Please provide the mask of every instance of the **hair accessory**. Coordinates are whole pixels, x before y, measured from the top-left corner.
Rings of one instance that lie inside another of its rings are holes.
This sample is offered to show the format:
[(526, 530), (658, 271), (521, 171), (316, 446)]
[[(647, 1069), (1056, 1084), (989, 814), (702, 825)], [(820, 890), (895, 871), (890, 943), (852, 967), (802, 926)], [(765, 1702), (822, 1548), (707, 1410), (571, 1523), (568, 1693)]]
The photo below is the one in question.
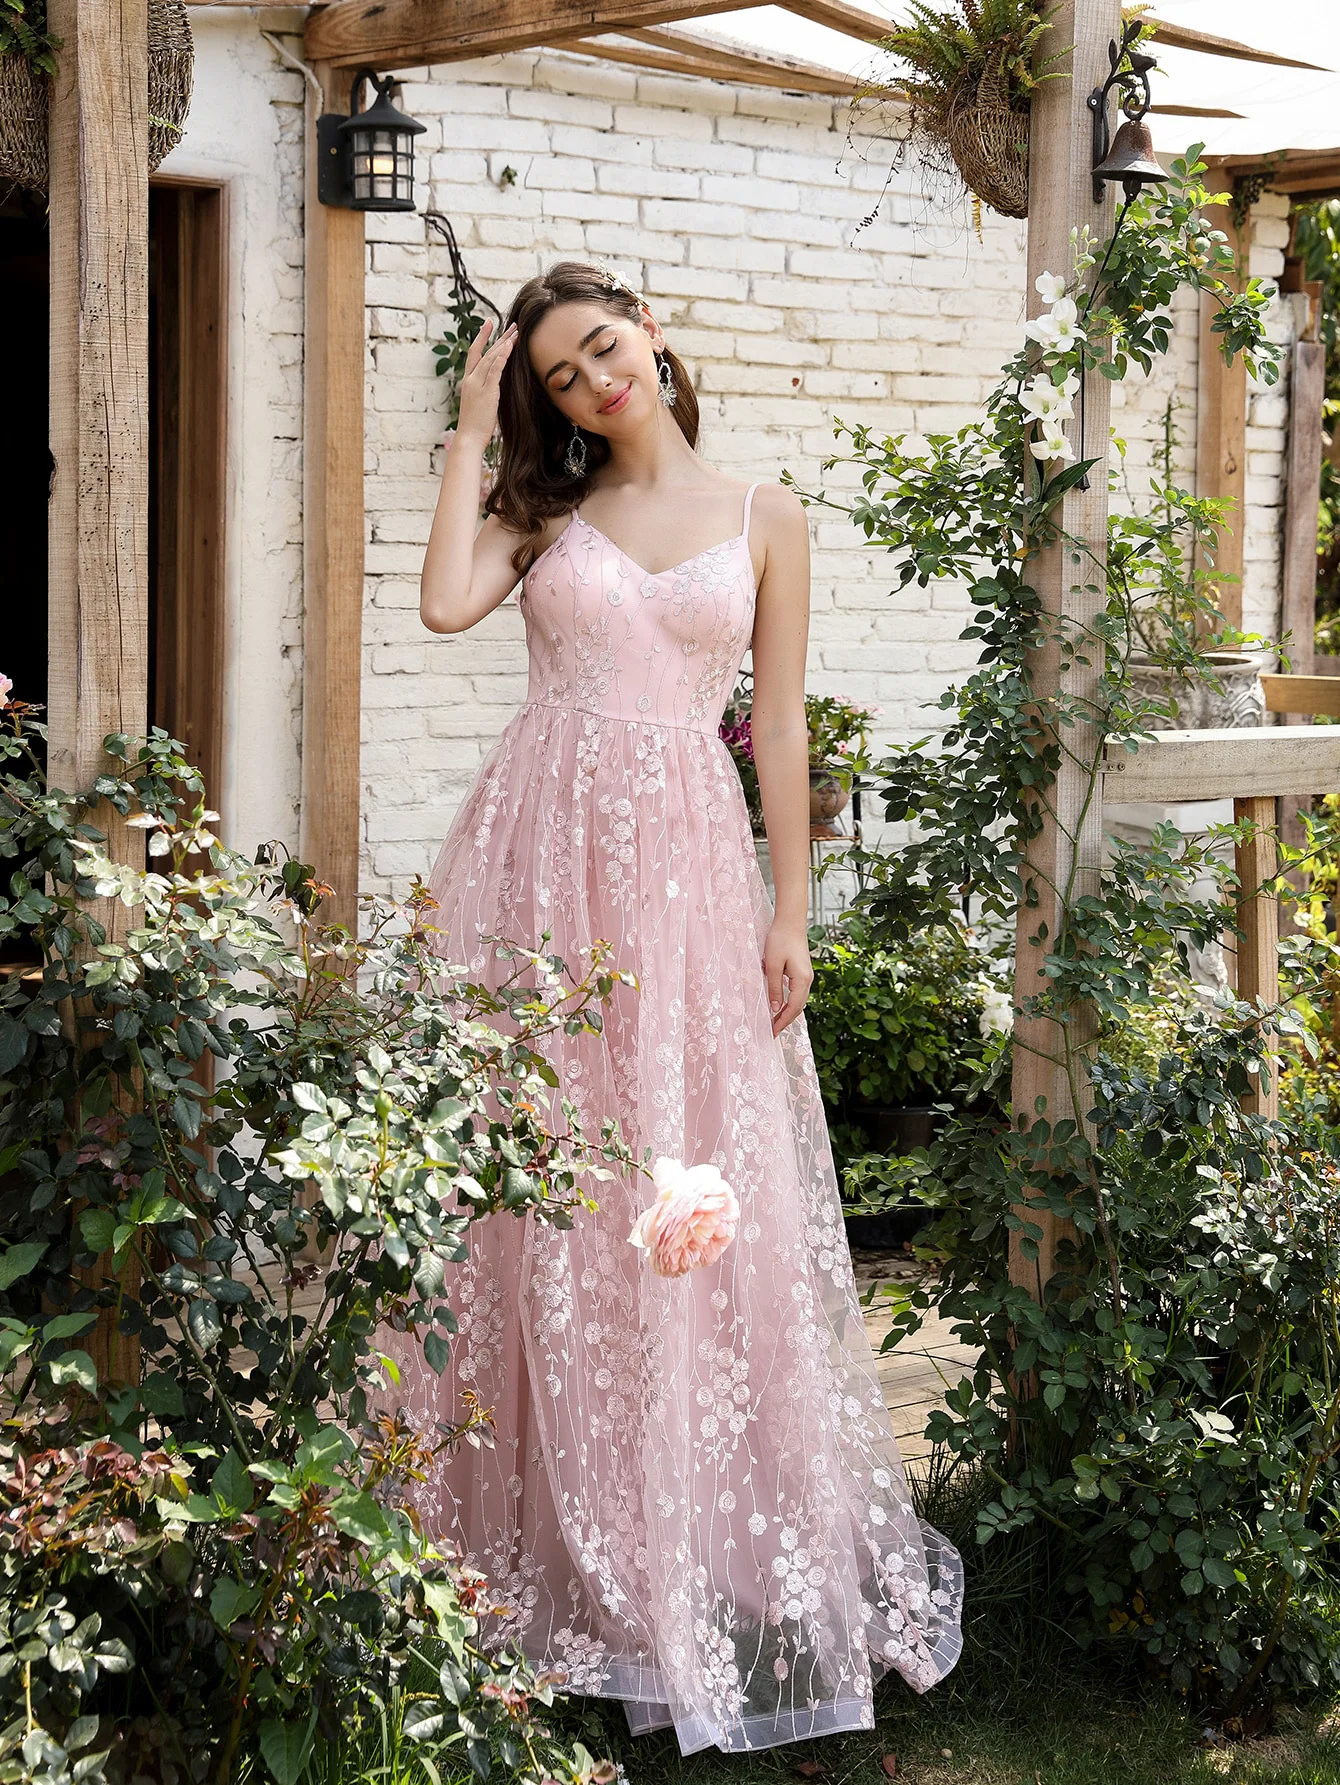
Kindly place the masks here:
[(569, 441), (563, 461), (564, 467), (570, 477), (574, 479), (580, 479), (585, 476), (587, 465), (587, 448), (580, 430), (574, 423), (572, 437)]
[(631, 298), (641, 307), (646, 307), (645, 298), (604, 261), (594, 263), (602, 278), (603, 282), (613, 290), (621, 291)]
[(673, 409), (678, 397), (678, 392), (671, 366), (667, 358), (657, 355), (658, 373), (658, 398), (665, 407)]

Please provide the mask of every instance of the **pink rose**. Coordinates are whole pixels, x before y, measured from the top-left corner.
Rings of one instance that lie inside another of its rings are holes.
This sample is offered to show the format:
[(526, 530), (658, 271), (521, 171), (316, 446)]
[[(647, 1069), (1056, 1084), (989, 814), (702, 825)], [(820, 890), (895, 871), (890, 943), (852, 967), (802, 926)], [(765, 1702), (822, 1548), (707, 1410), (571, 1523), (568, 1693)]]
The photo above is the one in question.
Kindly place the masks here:
[(12, 687), (12, 679), (0, 672), (0, 709), (9, 704), (9, 694)]
[(629, 1236), (630, 1243), (647, 1253), (653, 1271), (662, 1276), (677, 1277), (717, 1261), (734, 1238), (740, 1214), (737, 1197), (713, 1164), (702, 1164), (687, 1168), (679, 1161), (664, 1156), (655, 1161), (652, 1174), (658, 1193), (652, 1205), (640, 1215)]

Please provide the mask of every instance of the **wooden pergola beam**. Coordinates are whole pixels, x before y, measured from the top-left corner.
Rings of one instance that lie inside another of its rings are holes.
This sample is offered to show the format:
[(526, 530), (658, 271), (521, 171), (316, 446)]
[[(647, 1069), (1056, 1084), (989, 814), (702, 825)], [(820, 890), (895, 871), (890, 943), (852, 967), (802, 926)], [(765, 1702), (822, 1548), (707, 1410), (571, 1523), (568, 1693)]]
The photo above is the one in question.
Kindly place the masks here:
[(370, 64), (382, 69), (450, 62), (533, 47), (563, 47), (565, 41), (740, 9), (740, 0), (339, 0), (309, 15), (304, 36), (307, 59), (328, 62), (332, 70)]
[(1272, 52), (1259, 50), (1235, 40), (1219, 37), (1184, 26), (1146, 17), (1145, 22), (1153, 27), (1149, 40), (1168, 47), (1185, 49), (1232, 59), (1319, 72), (1328, 72), (1316, 65)]
[[(562, 44), (560, 48), (635, 67), (768, 88), (848, 98), (865, 89), (862, 82), (799, 59), (734, 48), (713, 39), (664, 27), (631, 30), (611, 39), (578, 39)], [(897, 96), (898, 89), (887, 89), (888, 96)]]

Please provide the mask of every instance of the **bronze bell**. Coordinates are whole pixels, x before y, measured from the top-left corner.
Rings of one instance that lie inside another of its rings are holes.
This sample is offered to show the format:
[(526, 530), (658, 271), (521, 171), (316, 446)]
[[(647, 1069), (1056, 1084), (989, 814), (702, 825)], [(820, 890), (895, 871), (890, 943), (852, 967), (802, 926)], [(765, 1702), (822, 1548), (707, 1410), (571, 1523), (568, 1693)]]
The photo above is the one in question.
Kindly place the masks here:
[(1095, 180), (1120, 181), (1127, 200), (1133, 199), (1144, 185), (1164, 182), (1168, 176), (1157, 160), (1149, 128), (1143, 119), (1128, 119), (1120, 125), (1105, 157), (1093, 170)]

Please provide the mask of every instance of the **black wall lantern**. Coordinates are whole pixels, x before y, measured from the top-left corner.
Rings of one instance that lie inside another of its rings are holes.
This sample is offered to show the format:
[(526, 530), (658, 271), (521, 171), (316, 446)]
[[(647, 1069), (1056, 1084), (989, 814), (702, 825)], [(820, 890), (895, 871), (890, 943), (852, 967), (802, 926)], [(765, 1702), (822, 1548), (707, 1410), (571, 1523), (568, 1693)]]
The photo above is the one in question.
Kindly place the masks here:
[[(425, 131), (426, 126), (403, 113), (391, 101), (390, 95), (397, 83), (391, 75), (380, 79), (372, 69), (360, 69), (353, 79), (349, 115), (325, 113), (318, 118), (318, 198), (324, 204), (371, 211), (412, 211), (414, 207), (414, 136)], [(364, 81), (371, 82), (378, 96), (364, 112), (356, 109)]]
[[(1120, 182), (1128, 203), (1144, 185), (1163, 182), (1167, 176), (1157, 160), (1145, 116), (1151, 104), (1149, 73), (1156, 65), (1154, 58), (1133, 47), (1140, 29), (1140, 19), (1133, 19), (1125, 25), (1120, 46), (1114, 41), (1109, 42), (1110, 73), (1106, 81), (1090, 95), (1087, 102), (1092, 114), (1093, 201), (1102, 202), (1105, 181)], [(1114, 137), (1110, 135), (1107, 113), (1108, 96), (1115, 86), (1119, 91), (1118, 108), (1125, 116)]]

